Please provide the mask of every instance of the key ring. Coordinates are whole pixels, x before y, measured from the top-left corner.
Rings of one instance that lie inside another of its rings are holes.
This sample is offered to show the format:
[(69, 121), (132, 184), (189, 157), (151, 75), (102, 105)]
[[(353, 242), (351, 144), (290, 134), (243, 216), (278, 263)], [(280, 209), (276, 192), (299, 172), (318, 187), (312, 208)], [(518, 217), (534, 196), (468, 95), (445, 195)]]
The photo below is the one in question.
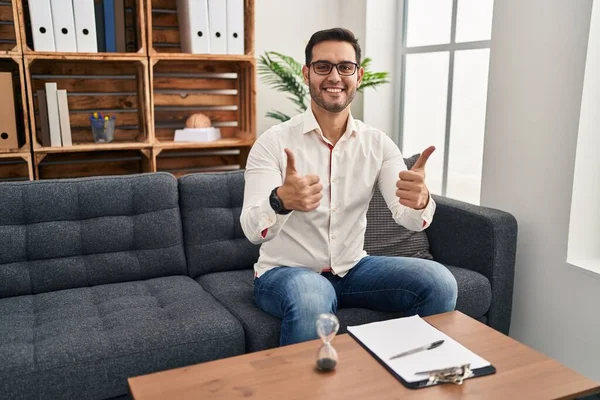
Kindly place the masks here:
[(443, 369), (434, 370), (419, 372), (416, 374), (428, 374), (429, 378), (428, 385), (432, 385), (438, 383), (451, 383), (459, 385), (462, 385), (463, 381), (469, 377), (473, 376), (473, 372), (470, 368), (470, 364), (463, 364), (463, 365), (451, 367)]

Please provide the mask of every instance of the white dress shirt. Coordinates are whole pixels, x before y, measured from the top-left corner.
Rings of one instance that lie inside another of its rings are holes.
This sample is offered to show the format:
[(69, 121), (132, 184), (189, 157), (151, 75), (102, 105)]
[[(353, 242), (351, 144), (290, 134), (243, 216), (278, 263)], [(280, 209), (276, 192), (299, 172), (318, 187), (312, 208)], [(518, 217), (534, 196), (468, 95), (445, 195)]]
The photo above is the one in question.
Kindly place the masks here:
[[(333, 148), (329, 140), (324, 137), (310, 107), (306, 112), (271, 128), (258, 137), (248, 156), (245, 174), (245, 188), (243, 206), (240, 219), (242, 228), (247, 238), (254, 244), (261, 244), (259, 259), (254, 266), (255, 276), (259, 277), (268, 270), (278, 266), (303, 267), (319, 272), (330, 269), (333, 274), (343, 276), (367, 254), (364, 249), (364, 237), (367, 223), (366, 214), (377, 183), (379, 188), (396, 222), (410, 230), (419, 231), (429, 227), (435, 211), (435, 203), (430, 195), (427, 207), (422, 210), (415, 210), (401, 205), (395, 193), (400, 171), (407, 169), (400, 151), (394, 142), (385, 134), (349, 116), (346, 131)], [(270, 205), (269, 197), (272, 190), (283, 184), (288, 161), (283, 148), (289, 148), (295, 156), (297, 172), (303, 176), (311, 174), (318, 175), (323, 186), (323, 197), (318, 208), (309, 212), (293, 211), (286, 215), (276, 214)]]

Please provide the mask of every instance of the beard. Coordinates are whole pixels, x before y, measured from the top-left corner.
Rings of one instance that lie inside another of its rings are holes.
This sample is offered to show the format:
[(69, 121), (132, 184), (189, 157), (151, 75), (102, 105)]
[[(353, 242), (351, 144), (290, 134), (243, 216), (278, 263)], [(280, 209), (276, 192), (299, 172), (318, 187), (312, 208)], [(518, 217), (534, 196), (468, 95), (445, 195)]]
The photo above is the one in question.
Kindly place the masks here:
[(309, 89), (310, 95), (313, 101), (322, 108), (330, 112), (334, 113), (338, 113), (342, 111), (352, 102), (356, 95), (356, 88), (347, 89), (347, 87), (341, 92), (347, 94), (344, 102), (325, 100), (326, 93), (325, 89), (322, 89), (315, 84), (310, 81)]

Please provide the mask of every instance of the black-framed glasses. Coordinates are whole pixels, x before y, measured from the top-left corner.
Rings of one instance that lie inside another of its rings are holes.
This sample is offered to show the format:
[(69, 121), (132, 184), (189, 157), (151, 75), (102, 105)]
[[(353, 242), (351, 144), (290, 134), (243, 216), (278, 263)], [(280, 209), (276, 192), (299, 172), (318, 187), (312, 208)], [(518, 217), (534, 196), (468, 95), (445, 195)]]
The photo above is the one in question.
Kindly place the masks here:
[(358, 63), (348, 62), (343, 62), (336, 64), (326, 61), (317, 61), (310, 64), (313, 68), (314, 72), (319, 75), (329, 75), (335, 66), (340, 76), (349, 76), (353, 75), (356, 71), (358, 67)]

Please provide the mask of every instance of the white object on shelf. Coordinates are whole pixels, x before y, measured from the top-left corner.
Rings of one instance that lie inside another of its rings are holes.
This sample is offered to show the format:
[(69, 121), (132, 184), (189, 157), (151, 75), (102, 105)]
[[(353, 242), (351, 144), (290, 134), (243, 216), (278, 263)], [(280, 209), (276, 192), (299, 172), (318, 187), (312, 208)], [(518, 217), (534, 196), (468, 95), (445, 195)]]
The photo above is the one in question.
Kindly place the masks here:
[(176, 130), (174, 140), (176, 142), (211, 142), (217, 140), (221, 138), (220, 130), (218, 128), (211, 127), (207, 128), (187, 128)]

